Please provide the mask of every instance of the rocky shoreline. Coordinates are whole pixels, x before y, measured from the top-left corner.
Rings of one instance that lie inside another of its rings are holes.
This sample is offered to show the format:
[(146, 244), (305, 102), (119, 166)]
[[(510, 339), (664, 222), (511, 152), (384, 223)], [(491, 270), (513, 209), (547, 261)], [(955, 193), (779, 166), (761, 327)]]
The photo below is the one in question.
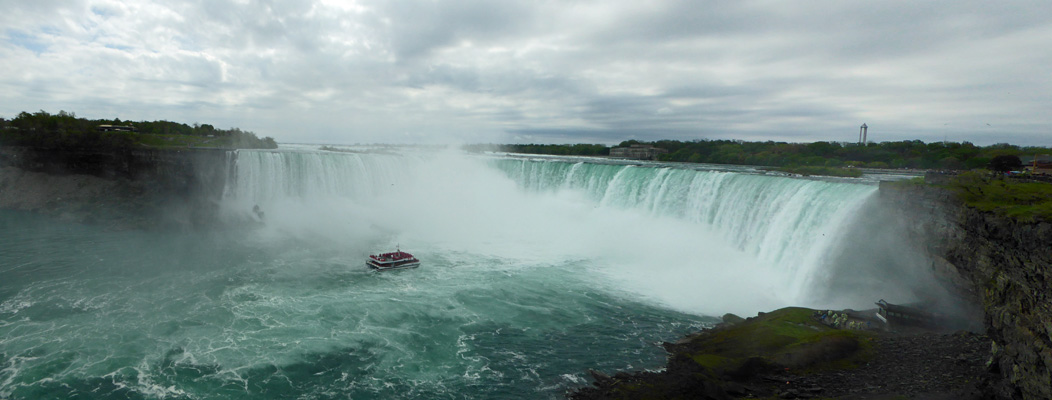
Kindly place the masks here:
[(990, 339), (984, 335), (962, 331), (954, 333), (916, 332), (905, 334), (893, 334), (881, 335), (874, 339), (874, 353), (872, 359), (854, 370), (832, 371), (807, 375), (785, 374), (786, 388), (779, 393), (801, 393), (808, 388), (820, 387), (822, 396), (848, 399), (865, 399), (901, 396), (906, 398), (976, 400), (997, 397), (987, 385), (996, 377), (985, 367), (990, 358)]
[[(595, 372), (596, 384), (568, 394), (570, 399), (696, 398), (703, 399), (756, 398), (919, 399), (969, 399), (1043, 400), (1052, 398), (1052, 306), (1052, 222), (1024, 220), (966, 207), (951, 193), (937, 185), (881, 184), (878, 199), (888, 211), (881, 223), (900, 227), (901, 234), (922, 245), (924, 254), (932, 261), (928, 272), (958, 295), (955, 306), (974, 307), (982, 314), (983, 324), (969, 328), (984, 334), (921, 331), (875, 332), (862, 335), (848, 334), (840, 342), (852, 351), (848, 358), (828, 356), (824, 367), (809, 366), (803, 369), (779, 362), (793, 347), (756, 350), (748, 341), (773, 339), (752, 337), (751, 330), (726, 331), (726, 326), (685, 339), (689, 345), (668, 345), (669, 361), (664, 372), (619, 373), (611, 376)], [(726, 360), (727, 353), (735, 353), (733, 368), (718, 365)], [(748, 326), (764, 319), (762, 314), (743, 323)], [(808, 325), (798, 319), (791, 324)], [(728, 338), (739, 334), (747, 339)]]
[(140, 185), (83, 174), (59, 175), (24, 170), (12, 167), (0, 167), (0, 209), (20, 210), (49, 215), (70, 222), (99, 224), (116, 229), (137, 229), (149, 227), (148, 221), (144, 217), (146, 204), (136, 199), (142, 199), (145, 188)]
[[(771, 316), (786, 315), (788, 308), (734, 323), (726, 322), (715, 328), (700, 332), (676, 343), (665, 343), (670, 357), (667, 368), (660, 372), (621, 372), (611, 375), (591, 370), (595, 383), (590, 387), (581, 388), (567, 395), (572, 400), (670, 398), (713, 399), (766, 398), (797, 399), (934, 399), (973, 400), (1009, 397), (1011, 389), (997, 386), (998, 376), (990, 371), (991, 341), (985, 335), (964, 331), (950, 333), (927, 329), (885, 331), (880, 329), (858, 330), (832, 328), (826, 329), (810, 322), (786, 318), (772, 320), (777, 324), (804, 326), (815, 331), (820, 339), (815, 341), (809, 336), (780, 346), (755, 348), (754, 343), (765, 341), (768, 335), (780, 339), (779, 325), (771, 325)], [(741, 364), (715, 364), (704, 365), (708, 359), (722, 358), (736, 354)], [(724, 333), (749, 335), (748, 341), (732, 342)]]
[(991, 368), (1000, 376), (1001, 382), (995, 383), (999, 399), (1052, 399), (1052, 322), (1052, 302), (1049, 298), (1052, 287), (1052, 223), (1039, 220), (1028, 221), (966, 207), (951, 194), (936, 186), (924, 185), (881, 185), (880, 199), (900, 209), (898, 216), (908, 229), (904, 234), (925, 241), (936, 272), (956, 278), (964, 289), (970, 290), (984, 317), (983, 328), (993, 343)]

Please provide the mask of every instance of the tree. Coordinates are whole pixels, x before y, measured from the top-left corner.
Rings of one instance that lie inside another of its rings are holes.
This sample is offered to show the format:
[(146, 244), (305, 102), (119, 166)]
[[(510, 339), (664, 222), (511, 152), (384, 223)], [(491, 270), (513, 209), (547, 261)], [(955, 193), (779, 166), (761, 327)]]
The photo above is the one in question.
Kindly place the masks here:
[(994, 171), (1003, 173), (1015, 170), (1018, 170), (1022, 168), (1022, 163), (1019, 157), (1014, 155), (999, 155), (992, 158), (989, 164), (988, 168)]
[(947, 157), (940, 160), (939, 163), (941, 169), (952, 170), (960, 170), (965, 169), (965, 164), (955, 157)]

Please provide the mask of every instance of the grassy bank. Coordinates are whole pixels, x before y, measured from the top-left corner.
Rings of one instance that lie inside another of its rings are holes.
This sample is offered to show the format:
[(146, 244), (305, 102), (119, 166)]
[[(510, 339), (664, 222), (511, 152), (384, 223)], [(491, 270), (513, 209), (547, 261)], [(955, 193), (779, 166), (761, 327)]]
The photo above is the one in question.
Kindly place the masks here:
[(703, 333), (683, 344), (680, 350), (700, 365), (719, 374), (742, 374), (741, 368), (757, 363), (757, 357), (767, 364), (796, 369), (817, 369), (850, 367), (855, 363), (864, 360), (866, 347), (864, 339), (869, 336), (868, 332), (832, 328), (814, 319), (815, 309), (789, 307), (758, 316), (737, 324)]
[(899, 181), (882, 183), (882, 187), (895, 188), (907, 190), (930, 188), (938, 190), (947, 190), (954, 194), (961, 203), (972, 208), (1012, 218), (1022, 222), (1052, 222), (1052, 183), (1028, 180), (1024, 177), (1011, 178), (998, 175), (988, 171), (971, 171), (954, 175), (938, 175)]
[(1052, 222), (1052, 183), (1019, 181), (977, 172), (966, 172), (951, 178), (946, 186), (959, 196), (964, 203), (970, 207), (1011, 217), (1021, 221), (1045, 221)]

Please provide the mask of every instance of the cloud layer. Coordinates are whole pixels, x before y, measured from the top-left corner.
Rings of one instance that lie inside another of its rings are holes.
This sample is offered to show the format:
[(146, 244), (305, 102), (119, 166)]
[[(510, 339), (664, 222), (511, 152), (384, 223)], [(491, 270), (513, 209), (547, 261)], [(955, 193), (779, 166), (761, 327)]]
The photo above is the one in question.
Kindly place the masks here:
[(674, 1), (444, 1), (440, 0), (336, 1), (201, 0), (184, 2), (0, 0), (4, 13), (0, 17), (0, 116), (11, 118), (20, 111), (67, 110), (89, 118), (162, 119), (240, 127), (287, 142), (344, 143), (563, 142), (614, 143), (628, 139), (857, 140), (858, 126), (867, 122), (874, 141), (914, 139), (1052, 145), (1052, 51), (1052, 4), (1039, 1), (870, 2)]

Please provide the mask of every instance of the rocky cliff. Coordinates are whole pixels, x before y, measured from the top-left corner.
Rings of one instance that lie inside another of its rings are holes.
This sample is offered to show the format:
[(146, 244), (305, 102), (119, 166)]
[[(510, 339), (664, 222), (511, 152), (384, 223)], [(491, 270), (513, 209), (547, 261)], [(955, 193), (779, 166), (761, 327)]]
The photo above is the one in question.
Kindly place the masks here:
[(1052, 224), (1045, 222), (1025, 222), (965, 207), (946, 191), (927, 185), (881, 185), (881, 201), (887, 202), (900, 211), (899, 217), (908, 222), (908, 234), (925, 240), (936, 273), (956, 285), (965, 296), (974, 298), (982, 306), (987, 334), (993, 341), (992, 356), (989, 367), (1003, 378), (1000, 382), (992, 382), (999, 397), (1009, 399), (1052, 399)]
[[(1045, 222), (1025, 222), (967, 207), (950, 192), (931, 185), (894, 183), (881, 185), (879, 195), (867, 210), (870, 223), (881, 229), (864, 229), (868, 235), (886, 229), (903, 236), (932, 263), (912, 267), (929, 268), (937, 280), (925, 287), (938, 294), (924, 303), (944, 317), (934, 330), (967, 328), (984, 331), (986, 335), (971, 333), (937, 334), (928, 330), (885, 332), (823, 331), (803, 314), (778, 322), (796, 311), (788, 308), (741, 321), (726, 320), (725, 324), (666, 346), (670, 358), (665, 372), (616, 373), (613, 377), (594, 371), (595, 384), (569, 394), (572, 399), (645, 398), (750, 398), (778, 396), (782, 398), (874, 398), (1041, 399), (1052, 399), (1052, 351), (1052, 224)], [(811, 347), (817, 341), (806, 338), (782, 348), (789, 331), (809, 325), (819, 330), (804, 331), (837, 338), (826, 346)], [(786, 354), (797, 352), (800, 357), (834, 363), (820, 368), (786, 363)], [(858, 346), (839, 346), (855, 334)], [(973, 315), (982, 314), (982, 324), (972, 325)], [(839, 365), (846, 357), (858, 365)], [(889, 268), (888, 274), (904, 272)], [(745, 361), (727, 364), (736, 358)]]
[(142, 228), (160, 225), (201, 226), (214, 221), (226, 183), (231, 177), (234, 151), (206, 149), (166, 150), (141, 149), (131, 150), (41, 149), (8, 146), (0, 148), (0, 208), (25, 210), (54, 215), (71, 221), (103, 223), (118, 228)]

